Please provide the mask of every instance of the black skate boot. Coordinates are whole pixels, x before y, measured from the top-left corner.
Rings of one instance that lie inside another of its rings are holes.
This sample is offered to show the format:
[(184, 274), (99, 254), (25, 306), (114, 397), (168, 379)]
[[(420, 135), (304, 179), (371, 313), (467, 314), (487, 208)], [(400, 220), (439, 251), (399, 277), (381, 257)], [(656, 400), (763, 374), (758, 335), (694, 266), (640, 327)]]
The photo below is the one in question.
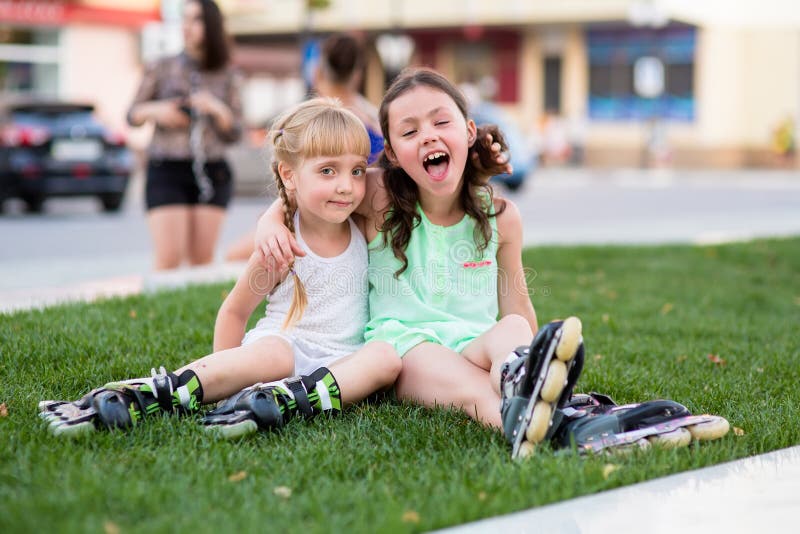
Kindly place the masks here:
[(722, 417), (713, 415), (692, 415), (686, 407), (672, 400), (656, 400), (619, 406), (608, 396), (595, 393), (577, 395), (562, 409), (563, 419), (553, 439), (556, 446), (566, 447), (575, 446), (580, 453), (617, 452), (648, 448), (652, 445), (667, 447), (681, 447), (689, 445), (692, 440), (705, 441), (719, 439), (726, 435), (729, 429), (729, 422)]
[(124, 429), (134, 426), (146, 417), (161, 412), (169, 412), (190, 413), (199, 410), (203, 397), (202, 387), (195, 373), (190, 370), (184, 371), (180, 376), (168, 372), (162, 367), (158, 371), (151, 369), (151, 377), (109, 383), (92, 391), (77, 401), (43, 401), (39, 403), (40, 416), (49, 422), (50, 431), (55, 435), (69, 437), (90, 433), (99, 428)]
[(203, 423), (209, 431), (217, 432), (222, 437), (230, 439), (254, 433), (258, 430), (278, 430), (296, 415), (312, 418), (320, 413), (329, 413), (334, 414), (342, 411), (341, 397), (337, 382), (328, 369), (323, 367), (306, 376), (299, 376), (268, 383), (259, 383), (244, 389), (238, 393), (220, 402), (217, 408), (209, 412), (203, 419)]
[(524, 457), (532, 452), (535, 445), (550, 437), (552, 433), (551, 424), (555, 410), (569, 399), (582, 369), (584, 356), (580, 320), (574, 316), (565, 320), (548, 323), (537, 334), (529, 347), (520, 347), (515, 351), (518, 357), (504, 366), (501, 381), (501, 414), (505, 436), (512, 445), (512, 458)]

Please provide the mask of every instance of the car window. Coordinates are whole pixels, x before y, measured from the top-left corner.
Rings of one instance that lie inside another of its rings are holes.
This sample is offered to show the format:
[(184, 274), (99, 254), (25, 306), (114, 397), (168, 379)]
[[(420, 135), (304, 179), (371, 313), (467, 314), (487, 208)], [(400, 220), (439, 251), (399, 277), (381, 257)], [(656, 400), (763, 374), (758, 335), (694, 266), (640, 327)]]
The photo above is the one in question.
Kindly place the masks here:
[(18, 124), (35, 126), (39, 125), (60, 126), (68, 127), (79, 124), (84, 125), (93, 121), (91, 112), (77, 111), (76, 112), (58, 113), (30, 112), (16, 112), (12, 113), (12, 121)]

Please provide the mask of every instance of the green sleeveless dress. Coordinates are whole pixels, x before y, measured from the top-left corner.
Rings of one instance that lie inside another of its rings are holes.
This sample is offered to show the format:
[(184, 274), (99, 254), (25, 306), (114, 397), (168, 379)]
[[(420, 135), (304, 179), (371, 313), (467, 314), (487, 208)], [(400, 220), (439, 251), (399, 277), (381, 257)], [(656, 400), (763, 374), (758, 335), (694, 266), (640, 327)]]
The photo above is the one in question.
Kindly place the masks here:
[(474, 238), (475, 220), (467, 215), (458, 223), (445, 227), (432, 223), (417, 204), (421, 222), (413, 231), (405, 252), (408, 259), (408, 268), (396, 278), (394, 273), (402, 266), (389, 246), (384, 246), (381, 232), (369, 244), (369, 266), (368, 270), (370, 319), (366, 326), (365, 341), (385, 341), (394, 346), (400, 356), (421, 342), (436, 343), (459, 352), (496, 323), (498, 314), (497, 229), (495, 217), (490, 218), (493, 236), (482, 254), (478, 253)]

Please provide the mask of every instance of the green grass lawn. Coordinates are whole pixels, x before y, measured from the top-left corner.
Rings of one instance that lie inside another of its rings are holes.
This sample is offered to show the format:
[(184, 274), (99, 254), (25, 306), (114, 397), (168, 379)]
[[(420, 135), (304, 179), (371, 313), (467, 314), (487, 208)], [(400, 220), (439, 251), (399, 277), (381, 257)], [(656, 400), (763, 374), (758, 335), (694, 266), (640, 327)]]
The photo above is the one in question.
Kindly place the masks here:
[(512, 462), (504, 438), (454, 411), (424, 409), (390, 400), (358, 406), (337, 419), (295, 420), (280, 434), (262, 434), (236, 442), (219, 441), (203, 432), (195, 418), (159, 417), (128, 433), (101, 432), (87, 440), (65, 441), (50, 436), (35, 407), (40, 399), (74, 399), (108, 380), (147, 375), (151, 366), (177, 367), (210, 351), (215, 314), (228, 286), (220, 285), (0, 316), (0, 403), (6, 403), (7, 416), (0, 409), (0, 532), (83, 532), (376, 531), (424, 531), (528, 508), (794, 445), (800, 442), (800, 353), (797, 334), (800, 321), (800, 238), (711, 247), (621, 247), (535, 248), (525, 251), (525, 263), (537, 271), (530, 284), (540, 322), (573, 314), (582, 317), (588, 358), (578, 389), (605, 392), (621, 403), (658, 398), (678, 399), (696, 413), (709, 412), (726, 416), (735, 430), (722, 440), (679, 450), (652, 450), (621, 457), (580, 458), (543, 449), (526, 462)]

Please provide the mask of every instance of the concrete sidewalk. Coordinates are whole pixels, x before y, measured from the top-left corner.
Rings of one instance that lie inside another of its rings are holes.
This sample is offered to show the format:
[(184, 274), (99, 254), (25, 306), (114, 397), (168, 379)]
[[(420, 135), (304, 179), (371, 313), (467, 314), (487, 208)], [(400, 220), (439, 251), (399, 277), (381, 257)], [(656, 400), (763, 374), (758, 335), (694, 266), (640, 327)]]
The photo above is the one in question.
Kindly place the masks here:
[(480, 521), (440, 531), (449, 534), (473, 534), (494, 532), (565, 534), (658, 534), (721, 533), (744, 534), (782, 532), (797, 532), (797, 516), (800, 506), (800, 447), (792, 447), (758, 456), (653, 480), (525, 511)]

